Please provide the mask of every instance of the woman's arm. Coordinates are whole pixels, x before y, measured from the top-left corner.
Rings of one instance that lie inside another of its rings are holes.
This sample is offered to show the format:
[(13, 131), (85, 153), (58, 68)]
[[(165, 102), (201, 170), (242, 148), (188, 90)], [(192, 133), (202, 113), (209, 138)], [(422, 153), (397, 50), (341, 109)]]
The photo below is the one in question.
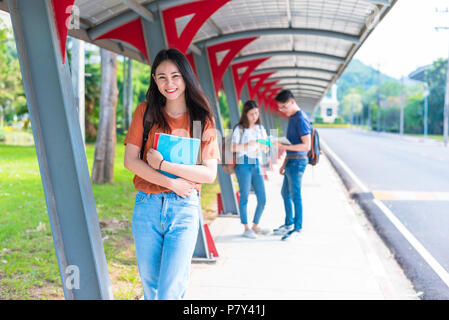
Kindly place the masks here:
[(234, 142), (233, 141), (231, 151), (234, 152), (239, 152), (243, 151), (249, 147), (253, 146), (257, 144), (258, 144), (258, 142), (254, 140), (252, 140), (247, 143), (243, 144), (238, 144)]
[(173, 179), (166, 176), (155, 170), (151, 167), (144, 161), (139, 158), (140, 149), (141, 148), (137, 146), (130, 143), (127, 143), (125, 148), (124, 165), (130, 171), (149, 182), (162, 186), (173, 191), (181, 197), (185, 197), (189, 195), (193, 190), (195, 184), (190, 181), (187, 181), (183, 179)]
[(203, 163), (199, 165), (189, 165), (172, 163), (167, 161), (163, 159), (162, 154), (158, 151), (154, 149), (150, 149), (147, 154), (147, 160), (149, 165), (155, 169), (159, 169), (175, 175), (182, 178), (199, 183), (212, 183), (215, 181), (217, 170), (217, 159), (211, 159), (203, 161)]
[(178, 164), (170, 162), (164, 161), (161, 166), (161, 170), (168, 172), (188, 180), (200, 183), (212, 183), (215, 181), (217, 172), (217, 159), (209, 159), (204, 161), (201, 165), (188, 165)]
[(170, 188), (172, 179), (158, 172), (149, 166), (146, 162), (142, 161), (139, 157), (140, 148), (137, 146), (127, 142), (125, 150), (124, 163), (125, 168), (129, 170), (140, 177), (150, 182), (161, 186), (166, 188)]

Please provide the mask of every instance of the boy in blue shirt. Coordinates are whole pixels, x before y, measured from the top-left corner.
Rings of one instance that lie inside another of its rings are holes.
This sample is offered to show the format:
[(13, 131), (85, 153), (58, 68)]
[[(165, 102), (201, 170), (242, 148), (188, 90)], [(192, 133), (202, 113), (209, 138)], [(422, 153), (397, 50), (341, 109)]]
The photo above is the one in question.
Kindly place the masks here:
[(277, 143), (275, 146), (280, 149), (286, 150), (286, 156), (283, 164), (280, 170), (280, 174), (285, 176), (281, 192), (284, 202), (286, 216), (284, 225), (274, 230), (274, 234), (282, 235), (281, 240), (287, 240), (298, 236), (302, 228), (302, 211), (301, 182), (308, 160), (307, 154), (311, 147), (311, 126), (306, 114), (300, 108), (297, 104), (291, 90), (282, 90), (275, 98), (279, 111), (289, 117), (286, 137), (291, 143), (291, 145), (285, 145)]

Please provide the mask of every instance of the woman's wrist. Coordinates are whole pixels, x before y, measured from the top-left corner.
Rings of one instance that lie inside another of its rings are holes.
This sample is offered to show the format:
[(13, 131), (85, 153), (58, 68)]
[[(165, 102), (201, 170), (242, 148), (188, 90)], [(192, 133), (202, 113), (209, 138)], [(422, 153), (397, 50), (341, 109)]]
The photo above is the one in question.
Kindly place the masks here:
[(159, 164), (158, 169), (161, 170), (162, 163), (165, 161), (163, 158)]

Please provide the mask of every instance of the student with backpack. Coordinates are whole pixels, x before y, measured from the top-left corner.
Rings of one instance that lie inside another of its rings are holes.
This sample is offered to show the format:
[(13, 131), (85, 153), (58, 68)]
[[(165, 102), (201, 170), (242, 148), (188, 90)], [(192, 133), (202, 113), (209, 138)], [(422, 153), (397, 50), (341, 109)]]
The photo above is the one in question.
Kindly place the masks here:
[[(137, 263), (144, 291), (144, 299), (183, 299), (188, 284), (191, 261), (198, 235), (200, 218), (200, 191), (201, 183), (212, 183), (216, 177), (219, 152), (212, 109), (186, 57), (176, 49), (161, 50), (155, 58), (152, 65), (150, 82), (145, 101), (139, 104), (134, 113), (133, 118), (124, 142), (126, 146), (124, 164), (127, 169), (134, 173), (133, 183), (137, 191), (132, 218), (132, 232), (135, 244)], [(154, 135), (159, 132), (192, 138), (196, 128), (194, 121), (201, 124), (199, 138), (201, 138), (200, 155), (201, 162), (196, 165), (185, 165), (172, 163), (162, 157), (161, 153), (153, 149)], [(178, 178), (170, 178), (157, 170), (169, 172)]]
[(284, 145), (277, 142), (274, 146), (287, 152), (286, 156), (283, 164), (280, 169), (280, 174), (284, 176), (283, 184), (281, 192), (284, 201), (285, 215), (285, 221), (283, 225), (272, 231), (276, 235), (282, 235), (281, 240), (288, 240), (297, 237), (300, 233), (302, 229), (302, 222), (303, 212), (301, 192), (301, 183), (304, 172), (309, 161), (308, 154), (311, 148), (311, 135), (312, 131), (311, 126), (306, 114), (300, 108), (297, 104), (291, 90), (282, 90), (275, 98), (279, 111), (289, 117), (286, 137), (291, 143), (291, 145)]
[[(240, 219), (244, 227), (244, 231), (242, 236), (253, 239), (257, 238), (257, 234), (268, 234), (270, 230), (259, 227), (259, 222), (263, 212), (266, 202), (266, 198), (263, 173), (261, 168), (262, 160), (262, 152), (268, 152), (268, 146), (257, 141), (257, 139), (267, 139), (266, 129), (261, 125), (259, 113), (259, 109), (255, 101), (249, 100), (244, 104), (240, 120), (233, 132), (232, 141), (232, 151), (236, 153), (236, 159), (235, 172), (239, 185), (240, 199), (239, 203)], [(248, 224), (247, 213), (247, 208), (248, 198), (251, 187), (252, 185), (257, 198), (257, 205), (254, 216), (251, 229)]]

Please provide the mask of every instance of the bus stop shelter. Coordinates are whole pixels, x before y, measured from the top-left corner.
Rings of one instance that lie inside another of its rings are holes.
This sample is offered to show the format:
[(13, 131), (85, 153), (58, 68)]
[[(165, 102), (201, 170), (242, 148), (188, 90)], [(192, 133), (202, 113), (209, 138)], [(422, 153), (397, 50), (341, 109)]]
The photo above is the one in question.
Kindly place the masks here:
[[(149, 65), (159, 50), (170, 47), (179, 49), (187, 56), (213, 106), (217, 128), (220, 134), (225, 134), (220, 115), (217, 96), (220, 89), (225, 92), (232, 126), (239, 121), (239, 100), (256, 99), (260, 107), (263, 124), (267, 130), (285, 129), (287, 120), (278, 113), (273, 97), (283, 88), (292, 90), (298, 103), (305, 112), (311, 114), (322, 98), (336, 81), (372, 31), (394, 5), (396, 0), (193, 0), (0, 0), (0, 9), (9, 12), (12, 21), (39, 165), (64, 293), (66, 299), (113, 299), (80, 126), (78, 112), (66, 51), (66, 41), (68, 35)], [(225, 212), (238, 214), (238, 207), (232, 180), (219, 166), (218, 178)], [(74, 275), (80, 276), (76, 285), (72, 285)]]

